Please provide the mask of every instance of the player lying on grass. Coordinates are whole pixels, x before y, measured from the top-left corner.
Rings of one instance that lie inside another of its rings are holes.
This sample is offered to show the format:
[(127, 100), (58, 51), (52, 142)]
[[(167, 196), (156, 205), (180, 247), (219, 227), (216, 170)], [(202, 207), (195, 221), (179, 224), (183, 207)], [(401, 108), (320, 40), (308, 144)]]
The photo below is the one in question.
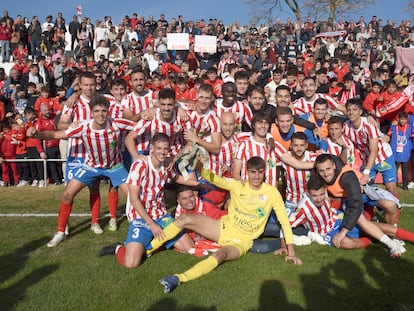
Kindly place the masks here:
[(213, 184), (230, 192), (231, 201), (227, 215), (218, 220), (205, 216), (190, 214), (184, 214), (164, 229), (164, 236), (155, 239), (151, 242), (152, 252), (181, 232), (184, 228), (195, 232), (211, 240), (219, 243), (222, 247), (215, 253), (183, 273), (168, 276), (160, 280), (165, 292), (170, 292), (176, 288), (180, 282), (187, 282), (195, 279), (212, 271), (220, 264), (226, 261), (235, 260), (246, 254), (253, 244), (253, 240), (259, 237), (263, 232), (272, 209), (276, 212), (279, 221), (282, 227), (287, 247), (279, 250), (278, 254), (287, 254), (284, 261), (291, 261), (296, 265), (301, 265), (302, 261), (295, 255), (292, 233), (282, 198), (276, 188), (264, 183), (265, 163), (260, 157), (253, 157), (247, 163), (248, 179), (246, 183), (239, 181), (227, 179), (215, 175), (208, 170), (209, 164), (207, 160), (202, 159), (203, 164), (202, 177)]

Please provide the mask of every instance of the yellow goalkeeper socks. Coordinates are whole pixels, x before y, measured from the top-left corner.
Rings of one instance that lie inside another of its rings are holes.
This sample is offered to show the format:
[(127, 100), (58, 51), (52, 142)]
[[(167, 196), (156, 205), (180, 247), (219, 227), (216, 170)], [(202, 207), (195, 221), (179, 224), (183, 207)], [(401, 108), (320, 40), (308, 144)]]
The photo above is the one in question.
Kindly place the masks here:
[(208, 258), (198, 263), (184, 273), (179, 274), (175, 275), (179, 278), (180, 282), (187, 282), (193, 280), (202, 276), (210, 272), (215, 269), (218, 265), (218, 262), (216, 258), (212, 256), (209, 256)]
[(164, 244), (166, 242), (170, 240), (180, 233), (182, 229), (177, 226), (174, 222), (173, 222), (163, 229), (163, 230), (166, 237), (165, 239), (158, 239), (154, 238), (151, 242), (151, 246), (152, 248), (151, 250), (147, 250), (147, 254), (151, 254)]

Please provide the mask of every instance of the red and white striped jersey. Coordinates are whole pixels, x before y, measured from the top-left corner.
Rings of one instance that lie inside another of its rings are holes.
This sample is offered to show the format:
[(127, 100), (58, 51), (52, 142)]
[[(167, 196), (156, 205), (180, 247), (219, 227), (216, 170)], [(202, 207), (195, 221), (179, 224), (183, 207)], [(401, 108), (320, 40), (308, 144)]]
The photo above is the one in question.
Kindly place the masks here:
[(181, 149), (183, 145), (184, 141), (183, 134), (184, 130), (190, 129), (192, 127), (190, 121), (186, 121), (181, 120), (179, 115), (175, 112), (173, 119), (169, 122), (161, 121), (159, 111), (157, 108), (156, 114), (152, 120), (140, 120), (134, 128), (135, 133), (138, 135), (137, 140), (137, 148), (138, 152), (147, 151), (149, 150), (149, 147), (152, 136), (157, 133), (163, 133), (169, 136), (170, 142), (170, 147), (169, 156), (175, 156)]
[[(103, 95), (108, 99), (110, 103), (109, 112), (109, 116), (113, 119), (115, 119), (124, 118), (123, 113), (123, 107), (120, 102), (119, 102), (111, 95), (105, 94), (107, 95)], [(124, 144), (125, 138), (128, 133), (127, 131), (123, 131), (122, 134), (122, 151), (123, 151), (127, 150)]]
[(247, 161), (254, 156), (259, 156), (266, 162), (265, 182), (273, 186), (277, 187), (276, 168), (276, 159), (281, 157), (282, 155), (286, 153), (286, 149), (281, 145), (277, 142), (275, 142), (275, 149), (269, 152), (264, 144), (257, 142), (254, 137), (250, 137), (250, 138), (241, 142), (235, 158), (242, 161), (241, 178), (246, 181), (248, 176), (247, 175)]
[[(87, 121), (92, 119), (91, 112), (88, 99), (81, 95), (78, 99), (77, 103), (71, 108), (69, 108), (65, 105), (62, 112), (62, 115), (67, 115), (71, 117), (71, 122), (80, 122)], [(75, 137), (73, 138), (69, 138), (68, 143), (68, 157), (82, 158), (86, 158), (86, 150), (84, 146), (80, 137)]]
[(310, 231), (316, 233), (320, 235), (325, 235), (332, 230), (337, 219), (336, 212), (331, 206), (329, 200), (326, 200), (321, 208), (316, 207), (312, 201), (307, 193), (305, 193), (302, 199), (299, 203), (297, 208), (298, 212), (294, 215), (294, 219), (290, 221), (292, 227), (296, 227), (302, 224)]
[(191, 123), (195, 131), (201, 139), (202, 138), (208, 136), (212, 133), (220, 132), (220, 123), (219, 119), (216, 114), (213, 110), (209, 110), (206, 114), (200, 115), (194, 110), (192, 111), (187, 111), (190, 117)]
[[(342, 138), (344, 142), (347, 147), (347, 162), (346, 164), (350, 166), (351, 168), (360, 169), (357, 167), (353, 167), (357, 164), (355, 162), (356, 156), (356, 152), (355, 147), (353, 143), (348, 137), (342, 136)], [(339, 157), (341, 153), (342, 149), (342, 147), (336, 143), (332, 142), (330, 138), (328, 138), (327, 141), (328, 147), (327, 152), (331, 154), (333, 154)]]
[(383, 141), (379, 136), (379, 131), (378, 127), (369, 123), (366, 117), (361, 117), (361, 124), (358, 129), (354, 129), (351, 124), (349, 120), (344, 123), (344, 130), (343, 135), (350, 139), (354, 144), (356, 148), (360, 153), (361, 159), (364, 165), (366, 164), (370, 154), (369, 145), (370, 140), (373, 139), (378, 138), (378, 154), (375, 160), (375, 164), (380, 163), (392, 155), (392, 151), (388, 144)]
[[(168, 178), (174, 178), (175, 176), (174, 171), (167, 171), (166, 167), (163, 165), (158, 169), (153, 166), (150, 156), (145, 157), (147, 158), (135, 161), (131, 166), (127, 181), (127, 184), (129, 184), (140, 187), (140, 193), (139, 198), (150, 217), (155, 220), (164, 216), (167, 212), (164, 196), (164, 186)], [(132, 205), (129, 195), (128, 195), (126, 207), (126, 214), (129, 221), (140, 218), (142, 218)]]
[(216, 100), (216, 104), (215, 111), (218, 117), (220, 118), (223, 113), (226, 112), (232, 112), (235, 116), (236, 120), (236, 130), (237, 132), (241, 132), (241, 126), (243, 122), (246, 122), (250, 127), (253, 114), (249, 106), (245, 103), (241, 101), (236, 100), (234, 104), (230, 107), (225, 107), (222, 103), (222, 98)]
[(223, 140), (221, 148), (219, 154), (214, 154), (210, 153), (210, 167), (209, 169), (217, 175), (223, 176), (222, 167), (226, 166), (230, 168), (229, 173), (230, 173), (229, 177), (231, 177), (231, 172), (233, 167), (233, 163), (236, 153), (241, 142), (251, 137), (251, 132), (242, 132), (240, 133), (236, 133), (232, 136), (230, 140), (226, 141)]
[[(292, 167), (283, 162), (282, 161), (282, 165), (285, 169), (287, 186), (286, 193), (286, 200), (297, 203), (299, 202), (303, 194), (307, 189), (306, 184), (311, 174), (311, 170), (299, 170)], [(318, 154), (317, 153), (306, 150), (303, 157), (300, 161), (309, 162), (314, 162)], [(290, 150), (289, 152), (291, 155), (292, 153)]]
[(152, 90), (148, 90), (148, 91), (145, 95), (141, 96), (137, 96), (134, 92), (132, 92), (124, 97), (121, 102), (123, 109), (130, 109), (131, 111), (134, 115), (139, 113), (152, 107), (153, 107), (153, 94)]
[(93, 120), (86, 121), (82, 122), (75, 127), (70, 127), (65, 131), (68, 137), (76, 137), (80, 138), (86, 151), (85, 164), (86, 164), (94, 168), (110, 168), (122, 162), (121, 148), (122, 146), (122, 131), (129, 131), (133, 129), (134, 123), (125, 119), (114, 119), (108, 118), (106, 128), (102, 130), (97, 130), (93, 129)]
[(307, 113), (313, 112), (313, 109), (314, 103), (317, 99), (322, 98), (326, 99), (329, 105), (332, 109), (336, 110), (339, 104), (334, 98), (326, 94), (320, 93), (316, 93), (314, 99), (309, 101), (308, 101), (303, 97), (298, 99), (292, 103), (293, 107), (293, 111), (294, 115), (299, 116), (300, 116)]
[(226, 59), (222, 58), (224, 59), (221, 59), (218, 65), (218, 71), (220, 75), (223, 75), (224, 71), (224, 68), (226, 64), (231, 64), (236, 62), (231, 58)]
[(112, 95), (106, 94), (103, 96), (110, 102), (109, 115), (110, 117), (114, 119), (119, 118), (124, 118), (123, 115), (123, 108), (122, 104), (115, 99)]

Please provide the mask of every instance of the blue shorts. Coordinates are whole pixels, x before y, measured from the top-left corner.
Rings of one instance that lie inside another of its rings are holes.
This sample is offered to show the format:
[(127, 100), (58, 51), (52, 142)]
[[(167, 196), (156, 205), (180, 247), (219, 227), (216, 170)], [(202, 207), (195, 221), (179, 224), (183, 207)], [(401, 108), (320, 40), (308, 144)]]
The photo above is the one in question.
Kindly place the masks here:
[(93, 168), (84, 164), (73, 172), (73, 179), (77, 180), (88, 186), (91, 186), (98, 180), (102, 177), (107, 177), (112, 182), (113, 187), (117, 187), (121, 184), (126, 183), (128, 175), (127, 171), (122, 163), (121, 163), (111, 168)]
[[(326, 234), (328, 235), (323, 236), (324, 240), (331, 246), (333, 246), (333, 239), (334, 235), (335, 235), (341, 231), (342, 227), (342, 223), (343, 217), (344, 215), (342, 211), (338, 211), (338, 218), (334, 225), (334, 227)], [(358, 238), (360, 234), (360, 229), (358, 225), (355, 225), (346, 235), (347, 237), (352, 238)]]
[[(142, 219), (136, 219), (130, 222), (129, 227), (128, 234), (124, 244), (127, 244), (131, 242), (136, 242), (144, 245), (145, 249), (151, 249), (150, 244), (154, 237), (152, 232), (148, 224)], [(174, 221), (173, 217), (169, 214), (166, 215), (159, 219), (153, 221), (162, 228), (164, 228)], [(181, 232), (181, 233), (171, 240), (168, 241), (164, 244), (167, 249), (172, 247), (185, 232)]]
[[(364, 209), (365, 204), (373, 206), (376, 206), (378, 201), (370, 199), (365, 193), (363, 193), (361, 194), (362, 198), (361, 213)], [(349, 200), (347, 199), (343, 199), (341, 203), (341, 208), (344, 212), (349, 206)], [(339, 210), (338, 213), (342, 213), (343, 212)]]
[(378, 172), (379, 173), (380, 173), (383, 179), (384, 184), (395, 182), (397, 182), (397, 171), (395, 162), (394, 157), (394, 155), (392, 155), (380, 163), (374, 165), (371, 170), (370, 175), (371, 180), (374, 180)]
[(73, 178), (75, 171), (82, 167), (85, 161), (85, 158), (78, 158), (69, 156), (67, 159), (65, 174), (65, 181), (68, 182)]
[(286, 200), (285, 205), (286, 211), (289, 218), (290, 216), (296, 209), (298, 204), (297, 203), (292, 201)]

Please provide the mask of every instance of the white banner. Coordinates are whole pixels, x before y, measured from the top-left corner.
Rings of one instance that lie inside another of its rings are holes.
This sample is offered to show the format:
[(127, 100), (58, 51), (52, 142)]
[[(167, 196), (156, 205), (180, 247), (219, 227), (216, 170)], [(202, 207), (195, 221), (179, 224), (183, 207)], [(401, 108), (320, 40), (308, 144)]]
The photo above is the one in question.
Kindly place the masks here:
[(189, 34), (187, 33), (168, 33), (167, 36), (167, 49), (170, 50), (188, 50), (189, 48)]
[(217, 49), (217, 37), (215, 36), (201, 35), (196, 35), (195, 38), (195, 52), (202, 53), (216, 53)]

